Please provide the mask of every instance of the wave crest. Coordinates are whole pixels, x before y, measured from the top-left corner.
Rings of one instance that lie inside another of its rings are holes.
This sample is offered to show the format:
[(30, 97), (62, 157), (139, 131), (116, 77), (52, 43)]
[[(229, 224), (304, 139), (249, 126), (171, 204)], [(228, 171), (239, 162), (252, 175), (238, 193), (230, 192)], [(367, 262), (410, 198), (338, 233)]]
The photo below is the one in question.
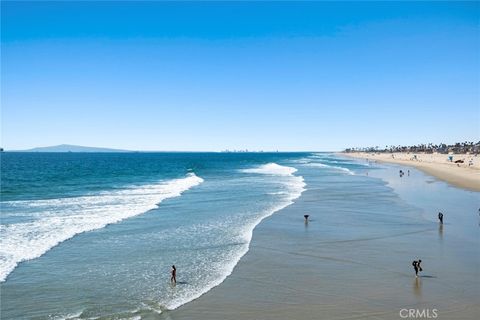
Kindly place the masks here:
[(29, 212), (30, 218), (28, 222), (0, 225), (0, 281), (4, 281), (20, 262), (33, 259), (39, 257), (58, 244), (81, 233), (102, 228), (106, 226), (143, 213), (158, 207), (159, 203), (166, 199), (180, 196), (185, 191), (202, 183), (204, 180), (193, 173), (189, 173), (185, 178), (174, 179), (153, 184), (138, 186), (121, 190), (104, 192), (96, 195), (43, 200), (9, 201), (3, 203), (8, 212), (8, 207), (24, 209), (25, 212)]
[(309, 163), (305, 166), (316, 167), (327, 168), (339, 170), (344, 172), (350, 175), (355, 175), (355, 173), (349, 169), (344, 167), (338, 166), (329, 165), (321, 163)]
[(296, 168), (279, 165), (275, 163), (269, 163), (258, 167), (240, 170), (240, 172), (261, 174), (266, 175), (280, 176), (282, 177), (271, 179), (281, 184), (285, 188), (283, 191), (266, 193), (269, 196), (281, 196), (276, 203), (267, 209), (259, 212), (257, 217), (245, 225), (239, 237), (239, 250), (231, 253), (223, 264), (223, 272), (222, 276), (214, 280), (206, 286), (195, 292), (191, 292), (188, 296), (178, 297), (166, 304), (167, 310), (172, 310), (199, 297), (213, 288), (221, 284), (233, 271), (235, 267), (243, 256), (248, 252), (253, 235), (254, 229), (266, 218), (294, 203), (295, 199), (299, 198), (306, 189), (306, 184), (303, 177), (294, 175), (297, 170)]
[(290, 176), (297, 171), (297, 169), (292, 167), (285, 166), (279, 165), (275, 163), (267, 163), (269, 164), (262, 165), (256, 168), (245, 169), (241, 170), (241, 172), (248, 173), (255, 173), (262, 174), (271, 175)]

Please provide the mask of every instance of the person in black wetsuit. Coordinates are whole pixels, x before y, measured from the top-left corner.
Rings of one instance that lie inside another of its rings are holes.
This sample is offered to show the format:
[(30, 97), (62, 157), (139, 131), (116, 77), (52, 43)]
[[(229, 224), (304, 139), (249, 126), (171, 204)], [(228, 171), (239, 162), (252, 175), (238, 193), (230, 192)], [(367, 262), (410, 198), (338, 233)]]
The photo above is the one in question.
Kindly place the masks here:
[(438, 218), (441, 224), (443, 224), (443, 213), (439, 212), (438, 214)]
[(423, 271), (421, 267), (421, 264), (422, 260), (417, 260), (419, 261), (414, 260), (412, 263), (412, 265), (414, 268), (416, 277), (418, 277), (418, 273), (419, 271)]
[(172, 265), (171, 278), (171, 284), (172, 282), (175, 286), (176, 282), (176, 269), (175, 265)]

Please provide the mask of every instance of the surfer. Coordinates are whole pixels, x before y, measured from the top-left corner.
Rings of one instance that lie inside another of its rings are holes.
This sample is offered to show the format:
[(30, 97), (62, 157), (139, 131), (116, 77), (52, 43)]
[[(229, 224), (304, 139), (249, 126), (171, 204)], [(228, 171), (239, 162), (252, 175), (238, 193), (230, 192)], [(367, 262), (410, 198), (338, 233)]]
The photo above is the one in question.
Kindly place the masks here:
[(441, 224), (443, 224), (443, 213), (439, 212), (438, 214), (438, 218)]
[(172, 265), (171, 278), (171, 284), (172, 282), (175, 286), (176, 282), (176, 269), (175, 265)]
[(309, 223), (308, 222), (309, 215), (304, 215), (305, 221), (305, 223)]

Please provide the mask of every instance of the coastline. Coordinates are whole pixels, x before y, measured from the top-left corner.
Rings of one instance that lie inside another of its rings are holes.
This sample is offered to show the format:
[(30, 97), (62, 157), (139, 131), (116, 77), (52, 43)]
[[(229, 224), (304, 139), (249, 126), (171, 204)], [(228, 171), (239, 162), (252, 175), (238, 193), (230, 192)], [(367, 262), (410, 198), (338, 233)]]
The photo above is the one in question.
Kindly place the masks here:
[[(434, 177), (447, 182), (455, 186), (468, 190), (480, 192), (480, 159), (474, 155), (462, 154), (451, 155), (453, 158), (453, 162), (448, 161), (449, 155), (444, 154), (404, 153), (376, 153), (356, 152), (354, 153), (339, 153), (339, 155), (349, 157), (360, 159), (365, 159), (368, 161), (374, 161), (404, 165), (414, 167)], [(455, 160), (464, 160), (463, 164), (454, 164)], [(470, 159), (472, 164), (469, 166)]]
[[(413, 168), (408, 179), (398, 179), (398, 165), (371, 170), (369, 175), (344, 176), (350, 181), (358, 181), (343, 199), (325, 197), (322, 183), (338, 190), (344, 190), (344, 179), (338, 179), (338, 175), (307, 181), (308, 189), (294, 204), (265, 219), (255, 229), (249, 251), (239, 262), (230, 276), (221, 284), (197, 299), (176, 309), (161, 314), (160, 319), (179, 320), (195, 318), (201, 320), (278, 319), (399, 319), (400, 310), (413, 308), (421, 310), (438, 310), (439, 319), (475, 319), (480, 309), (478, 305), (479, 286), (478, 269), (478, 218), (476, 214), (476, 194), (452, 187), (442, 182), (432, 182), (431, 177)], [(389, 205), (372, 216), (368, 216), (373, 208), (384, 204), (380, 198), (374, 207), (363, 202), (358, 190), (366, 182), (375, 182), (369, 192), (380, 195), (387, 189), (399, 194), (392, 199), (393, 203), (401, 202), (403, 207), (399, 212)], [(412, 274), (411, 259), (417, 257), (424, 259), (425, 275), (416, 279)], [(450, 219), (439, 229), (435, 216), (429, 216), (439, 205)], [(302, 220), (304, 212), (311, 213), (311, 223), (304, 225)], [(356, 208), (337, 206), (332, 210), (332, 200), (337, 204), (348, 202)]]

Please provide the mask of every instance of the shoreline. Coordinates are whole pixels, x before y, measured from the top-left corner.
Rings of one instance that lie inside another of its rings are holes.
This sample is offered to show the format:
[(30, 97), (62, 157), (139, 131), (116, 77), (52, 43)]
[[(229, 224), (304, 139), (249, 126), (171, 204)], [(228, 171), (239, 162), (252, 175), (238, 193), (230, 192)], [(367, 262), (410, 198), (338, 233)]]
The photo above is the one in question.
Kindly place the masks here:
[[(373, 170), (370, 176), (356, 175), (309, 177), (311, 185), (294, 203), (262, 221), (255, 229), (250, 248), (235, 267), (233, 272), (223, 283), (196, 299), (178, 308), (160, 315), (160, 319), (180, 320), (196, 318), (200, 320), (277, 319), (372, 319), (398, 319), (400, 310), (407, 308), (429, 309), (436, 308), (442, 319), (454, 314), (456, 319), (474, 319), (479, 310), (474, 297), (478, 296), (477, 263), (474, 258), (478, 253), (478, 247), (474, 245), (478, 229), (475, 195), (440, 182), (430, 183), (429, 176), (412, 168), (409, 179), (398, 179), (398, 166), (389, 166), (380, 170)], [(424, 258), (426, 274), (417, 279), (412, 276), (410, 259)], [(435, 216), (437, 207), (441, 207), (449, 218), (444, 229), (438, 227)], [(369, 185), (368, 192), (377, 194), (372, 207), (357, 190), (365, 187), (365, 182)], [(333, 193), (349, 191), (344, 198), (325, 196), (326, 186), (336, 189)], [(387, 186), (400, 194), (399, 200), (383, 198)], [(302, 215), (307, 212), (311, 214), (310, 224), (304, 224)], [(351, 189), (344, 189), (345, 178), (356, 185)], [(462, 272), (451, 274), (453, 267)], [(339, 222), (343, 231), (338, 234)], [(419, 192), (411, 192), (413, 187)]]
[[(480, 161), (477, 156), (467, 154), (449, 155), (442, 154), (406, 153), (375, 153), (355, 152), (353, 153), (340, 153), (337, 155), (359, 159), (365, 159), (368, 161), (374, 161), (405, 165), (416, 168), (434, 177), (466, 190), (480, 192)], [(460, 160), (466, 161), (461, 164), (456, 164), (447, 160), (449, 156), (453, 156), (453, 161)], [(469, 167), (470, 160), (472, 161)]]

